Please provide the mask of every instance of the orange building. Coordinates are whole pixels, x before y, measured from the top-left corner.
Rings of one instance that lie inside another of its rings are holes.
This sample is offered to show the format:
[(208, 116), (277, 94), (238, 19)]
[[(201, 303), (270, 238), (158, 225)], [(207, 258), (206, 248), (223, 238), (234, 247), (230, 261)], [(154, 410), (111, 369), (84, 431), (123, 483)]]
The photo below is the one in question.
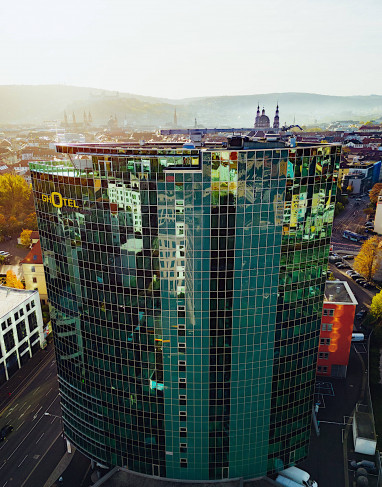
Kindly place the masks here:
[(355, 312), (358, 303), (347, 282), (341, 281), (327, 281), (325, 288), (325, 297), (324, 301), (320, 337), (319, 351), (317, 365), (317, 375), (322, 376), (346, 377), (347, 367), (349, 358)]

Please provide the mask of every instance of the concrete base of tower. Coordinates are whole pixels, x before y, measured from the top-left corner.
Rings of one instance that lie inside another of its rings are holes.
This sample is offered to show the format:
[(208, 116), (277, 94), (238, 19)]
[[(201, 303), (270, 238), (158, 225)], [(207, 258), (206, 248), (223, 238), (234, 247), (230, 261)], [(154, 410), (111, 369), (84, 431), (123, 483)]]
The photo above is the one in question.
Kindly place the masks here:
[(265, 477), (249, 480), (244, 480), (241, 478), (212, 481), (203, 481), (181, 480), (163, 478), (150, 476), (130, 471), (121, 467), (116, 467), (95, 483), (92, 487), (124, 487), (128, 486), (133, 487), (216, 487), (276, 487), (280, 485), (273, 480)]

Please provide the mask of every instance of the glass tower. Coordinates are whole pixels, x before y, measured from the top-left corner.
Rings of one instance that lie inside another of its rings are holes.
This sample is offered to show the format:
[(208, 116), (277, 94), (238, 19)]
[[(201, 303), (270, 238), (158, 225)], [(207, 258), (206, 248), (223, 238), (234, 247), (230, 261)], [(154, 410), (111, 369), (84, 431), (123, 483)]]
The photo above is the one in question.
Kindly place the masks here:
[(57, 151), (68, 154), (68, 163), (30, 163), (53, 324), (65, 435), (87, 456), (102, 464), (124, 466), (136, 472), (175, 479), (210, 480), (241, 477), (250, 480), (303, 460), (308, 451), (319, 334), (341, 147), (333, 145), (287, 147), (281, 141), (263, 144), (242, 140), (240, 148), (200, 148), (99, 144), (57, 146)]

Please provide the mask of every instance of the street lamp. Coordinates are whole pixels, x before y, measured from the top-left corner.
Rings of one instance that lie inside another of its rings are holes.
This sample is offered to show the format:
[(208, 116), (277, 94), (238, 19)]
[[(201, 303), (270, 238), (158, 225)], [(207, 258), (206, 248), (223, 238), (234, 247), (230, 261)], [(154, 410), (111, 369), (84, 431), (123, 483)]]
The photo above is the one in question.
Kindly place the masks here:
[(55, 415), (48, 412), (45, 412), (44, 415), (55, 417), (61, 419), (62, 419), (61, 416)]

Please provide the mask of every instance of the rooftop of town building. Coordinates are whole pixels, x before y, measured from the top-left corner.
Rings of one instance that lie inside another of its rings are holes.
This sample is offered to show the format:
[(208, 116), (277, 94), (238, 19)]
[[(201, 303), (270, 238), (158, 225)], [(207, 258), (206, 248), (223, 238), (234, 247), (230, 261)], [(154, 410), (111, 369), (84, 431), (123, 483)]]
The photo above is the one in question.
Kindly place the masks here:
[(0, 318), (19, 306), (25, 301), (29, 299), (32, 295), (36, 295), (37, 301), (39, 298), (38, 291), (34, 290), (24, 290), (18, 289), (2, 286), (0, 286)]
[(347, 282), (343, 281), (335, 280), (337, 281), (326, 281), (324, 299), (324, 303), (347, 304), (357, 305), (358, 303)]

